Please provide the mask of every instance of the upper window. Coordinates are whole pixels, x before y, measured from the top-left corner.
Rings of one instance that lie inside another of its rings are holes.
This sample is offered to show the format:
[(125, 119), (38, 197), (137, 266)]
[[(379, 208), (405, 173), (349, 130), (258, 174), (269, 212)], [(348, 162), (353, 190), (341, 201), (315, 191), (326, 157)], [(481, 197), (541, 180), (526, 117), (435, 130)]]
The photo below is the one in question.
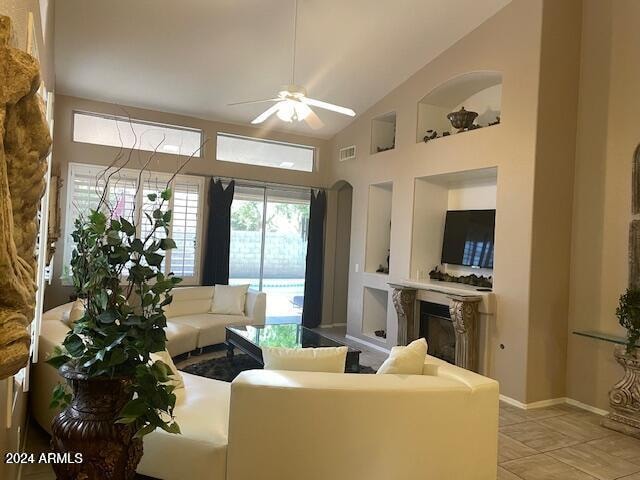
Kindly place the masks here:
[(217, 160), (229, 162), (277, 168), (309, 172), (313, 172), (315, 147), (240, 136), (218, 132), (217, 137)]
[(131, 119), (125, 117), (82, 112), (74, 112), (73, 135), (73, 141), (78, 142), (148, 151), (156, 151), (171, 154), (178, 154), (188, 156), (201, 157), (201, 149), (203, 133), (201, 130), (178, 126), (154, 123)]
[[(116, 170), (102, 167), (71, 163), (69, 167), (64, 252), (63, 278), (70, 276), (70, 261), (74, 243), (70, 235), (73, 229), (74, 220), (81, 214), (86, 214), (97, 206), (107, 178), (109, 178), (106, 200), (109, 206), (107, 213), (113, 218), (123, 217), (135, 223), (140, 237), (150, 234), (150, 224), (145, 214), (150, 214), (158, 205), (159, 200), (151, 203), (147, 194), (161, 192), (172, 178), (169, 174), (146, 171), (141, 175), (139, 171), (126, 169)], [(199, 273), (200, 246), (204, 189), (204, 177), (177, 175), (169, 185), (172, 190), (172, 195), (168, 203), (162, 207), (173, 211), (169, 234), (176, 244), (176, 248), (165, 252), (165, 260), (162, 266), (163, 271), (170, 271), (182, 278), (185, 284), (197, 284)], [(155, 239), (164, 238), (164, 231), (155, 231)]]

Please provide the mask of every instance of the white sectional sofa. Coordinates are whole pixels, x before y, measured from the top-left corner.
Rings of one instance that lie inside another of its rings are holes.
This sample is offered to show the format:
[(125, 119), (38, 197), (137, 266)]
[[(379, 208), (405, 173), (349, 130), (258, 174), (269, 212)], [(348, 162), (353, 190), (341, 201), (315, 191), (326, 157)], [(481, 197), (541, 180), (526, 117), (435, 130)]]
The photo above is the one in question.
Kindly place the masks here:
[[(422, 375), (374, 375), (254, 370), (241, 373), (231, 384), (182, 373), (185, 388), (176, 391), (177, 401), (175, 413), (183, 434), (173, 435), (158, 430), (144, 438), (144, 453), (138, 473), (165, 480), (329, 480), (395, 480), (434, 479), (495, 480), (497, 471), (498, 385), (495, 381), (427, 355)], [(32, 383), (34, 417), (48, 430), (52, 413), (48, 408), (51, 388), (59, 379), (53, 367), (40, 363), (35, 366)], [(66, 327), (48, 314), (41, 340), (41, 355), (63, 339)], [(180, 336), (172, 336), (169, 342), (171, 351), (185, 350), (171, 345)], [(198, 321), (176, 323), (196, 328)]]

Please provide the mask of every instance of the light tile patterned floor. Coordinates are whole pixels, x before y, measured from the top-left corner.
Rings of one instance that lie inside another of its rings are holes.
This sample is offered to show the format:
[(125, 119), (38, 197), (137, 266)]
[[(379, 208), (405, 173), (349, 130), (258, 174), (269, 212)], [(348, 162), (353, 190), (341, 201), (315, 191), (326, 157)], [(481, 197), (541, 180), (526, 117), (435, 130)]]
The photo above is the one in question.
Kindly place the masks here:
[[(640, 480), (640, 440), (619, 434), (600, 426), (601, 417), (571, 406), (563, 405), (526, 411), (501, 402), (500, 409), (500, 430), (499, 437), (498, 480)], [(361, 363), (376, 368), (385, 360), (385, 354), (344, 338), (344, 328), (331, 328), (318, 331), (362, 350)], [(27, 450), (35, 452), (44, 451), (48, 445), (48, 436), (35, 423), (28, 429)], [(23, 480), (54, 480), (55, 476), (48, 466), (32, 465), (23, 470)], [(181, 362), (180, 366), (222, 354), (224, 352), (213, 352)]]

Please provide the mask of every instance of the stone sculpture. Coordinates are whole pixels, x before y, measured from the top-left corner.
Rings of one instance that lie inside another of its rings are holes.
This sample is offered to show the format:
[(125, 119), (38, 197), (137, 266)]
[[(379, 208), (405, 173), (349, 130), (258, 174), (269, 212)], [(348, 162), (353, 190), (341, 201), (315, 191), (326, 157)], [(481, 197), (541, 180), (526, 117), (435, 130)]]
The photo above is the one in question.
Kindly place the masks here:
[(35, 275), (36, 269), (35, 244), (38, 231), (37, 212), (45, 187), (46, 157), (52, 144), (43, 109), (42, 101), (36, 93), (40, 84), (39, 63), (28, 54), (9, 45), (11, 34), (11, 22), (9, 17), (0, 15), (0, 380), (15, 374), (28, 363), (30, 336), (28, 328), (33, 318), (35, 305)]

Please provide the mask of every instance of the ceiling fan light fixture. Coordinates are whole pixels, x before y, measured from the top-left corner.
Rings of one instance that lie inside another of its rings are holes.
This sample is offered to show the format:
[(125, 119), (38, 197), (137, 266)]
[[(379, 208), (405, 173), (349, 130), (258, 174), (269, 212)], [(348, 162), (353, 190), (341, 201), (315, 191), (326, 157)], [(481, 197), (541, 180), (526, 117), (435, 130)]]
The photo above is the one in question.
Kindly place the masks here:
[(294, 106), (295, 116), (298, 121), (302, 121), (307, 118), (307, 117), (311, 112), (311, 110), (306, 104), (299, 101), (295, 101), (297, 102), (294, 102)]
[(278, 109), (276, 113), (279, 119), (283, 121), (288, 123), (292, 122), (295, 112), (294, 106), (290, 100), (284, 100), (278, 103)]

